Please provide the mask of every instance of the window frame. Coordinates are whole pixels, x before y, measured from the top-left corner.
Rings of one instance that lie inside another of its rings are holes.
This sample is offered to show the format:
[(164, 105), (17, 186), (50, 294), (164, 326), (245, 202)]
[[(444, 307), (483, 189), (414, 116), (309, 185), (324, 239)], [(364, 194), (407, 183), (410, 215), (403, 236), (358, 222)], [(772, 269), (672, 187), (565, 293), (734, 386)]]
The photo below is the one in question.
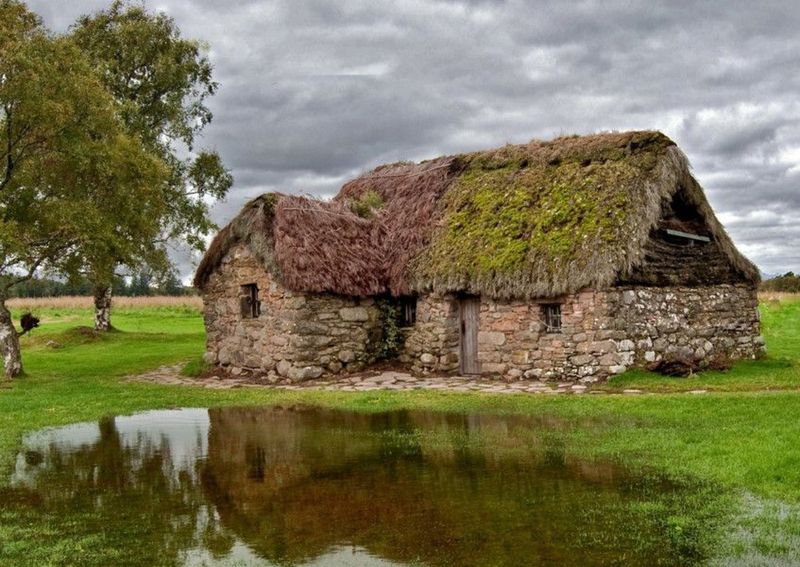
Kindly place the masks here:
[(261, 302), (259, 299), (259, 289), (256, 283), (240, 284), (240, 312), (242, 319), (256, 319), (260, 317), (261, 313)]
[(417, 296), (404, 296), (399, 299), (399, 309), (398, 326), (403, 329), (412, 328), (416, 325), (417, 317)]
[(559, 303), (543, 303), (541, 305), (542, 321), (545, 333), (552, 334), (562, 333), (563, 327), (562, 305)]

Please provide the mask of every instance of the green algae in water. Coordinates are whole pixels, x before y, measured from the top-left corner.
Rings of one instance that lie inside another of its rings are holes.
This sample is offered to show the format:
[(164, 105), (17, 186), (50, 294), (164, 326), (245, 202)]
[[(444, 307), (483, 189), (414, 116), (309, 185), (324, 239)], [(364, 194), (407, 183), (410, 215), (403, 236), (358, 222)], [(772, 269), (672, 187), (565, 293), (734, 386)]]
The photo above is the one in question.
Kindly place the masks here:
[[(160, 565), (639, 565), (686, 565), (703, 561), (705, 549), (697, 527), (712, 528), (688, 503), (707, 497), (658, 477), (632, 473), (610, 463), (577, 460), (565, 453), (556, 425), (529, 418), (411, 412), (364, 414), (321, 409), (272, 407), (157, 411), (42, 431), (26, 438), (10, 482), (2, 490), (0, 560), (1, 564)], [(42, 540), (35, 553), (15, 554), (15, 541)]]

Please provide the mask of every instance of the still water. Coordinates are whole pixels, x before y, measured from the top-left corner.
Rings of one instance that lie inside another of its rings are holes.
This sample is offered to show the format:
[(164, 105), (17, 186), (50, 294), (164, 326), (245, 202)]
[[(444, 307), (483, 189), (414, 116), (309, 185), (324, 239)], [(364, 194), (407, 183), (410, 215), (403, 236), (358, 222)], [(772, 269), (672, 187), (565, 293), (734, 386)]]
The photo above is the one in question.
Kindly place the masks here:
[(676, 542), (668, 527), (679, 489), (657, 477), (634, 475), (611, 464), (572, 458), (563, 451), (558, 425), (528, 418), (412, 412), (363, 414), (304, 407), (157, 410), (29, 434), (19, 452), (3, 507), (13, 507), (17, 517), (78, 546), (84, 564), (376, 566), (415, 565), (679, 565), (695, 563), (697, 551)]

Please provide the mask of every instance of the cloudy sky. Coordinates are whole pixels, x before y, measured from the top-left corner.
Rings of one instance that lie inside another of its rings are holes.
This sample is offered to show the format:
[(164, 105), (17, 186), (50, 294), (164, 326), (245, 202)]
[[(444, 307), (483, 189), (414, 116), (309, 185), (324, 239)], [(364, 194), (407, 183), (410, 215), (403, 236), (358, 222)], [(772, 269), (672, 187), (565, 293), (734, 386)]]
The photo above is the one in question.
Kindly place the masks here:
[[(614, 0), (546, 2), (514, 0), (149, 0), (147, 7), (173, 15), (185, 36), (206, 40), (221, 89), (210, 105), (216, 116), (202, 143), (219, 151), (235, 176), (235, 186), (226, 202), (214, 206), (215, 221), (225, 224), (248, 198), (270, 190), (329, 196), (346, 180), (375, 165), (400, 159), (413, 160), (566, 134), (629, 129), (659, 129), (676, 141), (686, 152), (717, 213), (740, 248), (767, 273), (800, 269), (800, 4), (796, 1), (690, 1)], [(29, 0), (29, 4), (53, 30), (63, 31), (81, 14), (102, 8), (107, 0)], [(183, 262), (184, 276), (192, 269)]]

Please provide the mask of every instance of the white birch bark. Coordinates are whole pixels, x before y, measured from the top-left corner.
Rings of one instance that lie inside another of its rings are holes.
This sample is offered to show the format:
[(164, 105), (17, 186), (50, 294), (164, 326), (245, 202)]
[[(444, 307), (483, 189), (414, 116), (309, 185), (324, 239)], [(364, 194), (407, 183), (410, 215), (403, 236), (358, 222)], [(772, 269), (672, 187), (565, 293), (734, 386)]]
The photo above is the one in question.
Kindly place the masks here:
[(22, 373), (22, 364), (18, 333), (15, 327), (10, 313), (5, 305), (5, 300), (0, 298), (0, 354), (2, 354), (4, 367), (4, 373), (6, 378), (12, 378), (18, 376)]
[(111, 312), (112, 290), (111, 285), (104, 286), (99, 285), (94, 288), (95, 325), (95, 330), (103, 332), (108, 331), (112, 328), (111, 323)]

